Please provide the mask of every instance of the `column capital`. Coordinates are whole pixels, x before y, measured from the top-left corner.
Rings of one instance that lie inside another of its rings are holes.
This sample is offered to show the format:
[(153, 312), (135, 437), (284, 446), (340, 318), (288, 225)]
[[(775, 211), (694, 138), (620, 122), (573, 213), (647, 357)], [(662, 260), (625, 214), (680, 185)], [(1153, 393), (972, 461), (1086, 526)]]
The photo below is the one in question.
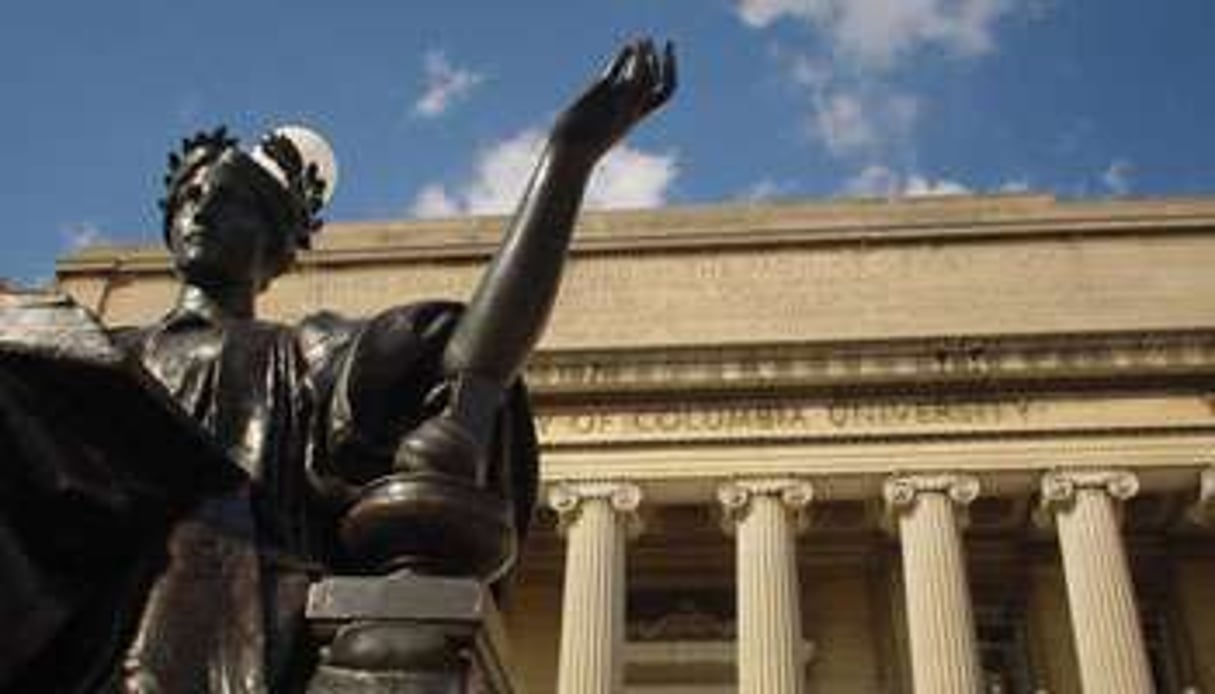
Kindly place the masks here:
[(717, 495), (719, 502), (731, 513), (743, 512), (753, 497), (762, 495), (775, 497), (791, 510), (800, 510), (810, 504), (814, 496), (814, 488), (810, 481), (798, 478), (742, 478), (728, 481), (718, 486)]
[(1129, 471), (1113, 470), (1056, 470), (1045, 473), (1041, 480), (1042, 505), (1048, 508), (1064, 507), (1074, 502), (1078, 491), (1086, 489), (1101, 491), (1118, 501), (1125, 501), (1135, 496), (1139, 489), (1139, 481), (1137, 476)]
[(556, 483), (549, 487), (547, 494), (548, 506), (558, 513), (559, 521), (559, 529), (563, 530), (576, 519), (584, 501), (597, 499), (607, 502), (613, 511), (626, 517), (630, 534), (638, 534), (641, 530), (641, 522), (638, 512), (643, 496), (640, 486), (630, 482), (601, 480), (565, 481)]
[(883, 484), (883, 496), (889, 509), (896, 512), (903, 512), (913, 508), (918, 497), (925, 493), (937, 493), (945, 495), (958, 506), (967, 506), (978, 497), (980, 490), (979, 479), (970, 475), (945, 473), (932, 475), (901, 475), (892, 477)]
[(1208, 528), (1215, 527), (1215, 464), (1200, 471), (1198, 481), (1199, 487), (1196, 501), (1188, 510), (1188, 514), (1191, 520), (1197, 524)]
[(800, 527), (804, 510), (814, 499), (814, 488), (812, 483), (805, 479), (794, 477), (780, 477), (778, 478), (743, 478), (731, 480), (723, 483), (717, 488), (717, 497), (725, 512), (727, 528), (745, 516), (753, 499), (758, 496), (765, 496), (775, 498), (789, 511), (793, 513)]

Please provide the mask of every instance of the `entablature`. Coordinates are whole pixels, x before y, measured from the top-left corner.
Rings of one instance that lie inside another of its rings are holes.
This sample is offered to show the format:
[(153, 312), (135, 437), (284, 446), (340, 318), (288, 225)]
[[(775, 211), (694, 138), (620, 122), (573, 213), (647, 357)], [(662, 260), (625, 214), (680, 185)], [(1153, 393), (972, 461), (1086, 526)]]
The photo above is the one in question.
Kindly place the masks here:
[(1017, 386), (1036, 390), (1085, 386), (1105, 388), (1160, 383), (1206, 383), (1215, 373), (1215, 329), (1201, 328), (1188, 330), (1039, 335), (964, 335), (919, 339), (719, 346), (702, 348), (682, 347), (599, 350), (542, 350), (535, 355), (526, 373), (533, 394), (555, 401), (595, 397), (717, 392), (743, 393), (873, 391), (896, 388), (971, 390)]

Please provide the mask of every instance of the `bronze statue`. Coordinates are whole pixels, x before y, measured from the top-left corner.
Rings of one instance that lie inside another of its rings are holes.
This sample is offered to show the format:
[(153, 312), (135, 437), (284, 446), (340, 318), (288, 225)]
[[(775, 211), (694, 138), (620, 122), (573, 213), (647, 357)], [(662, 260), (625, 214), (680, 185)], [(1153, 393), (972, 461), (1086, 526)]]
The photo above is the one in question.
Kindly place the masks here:
[[(600, 77), (558, 119), (504, 240), (468, 305), (432, 302), (396, 308), (361, 322), (321, 313), (294, 327), (264, 322), (254, 317), (254, 298), (285, 270), (319, 225), (317, 215), (334, 186), (322, 139), (301, 128), (280, 129), (246, 152), (222, 130), (189, 138), (170, 160), (163, 230), (182, 284), (178, 302), (162, 320), (148, 327), (101, 332), (86, 312), (65, 302), (13, 300), (0, 306), (0, 613), (8, 634), (0, 638), (0, 691), (302, 692), (318, 657), (301, 624), (308, 583), (325, 574), (382, 574), (398, 570), (497, 581), (507, 573), (530, 515), (537, 486), (535, 440), (520, 372), (546, 323), (584, 190), (595, 163), (635, 125), (667, 100), (675, 88), (675, 56), (642, 39), (623, 48)], [(109, 424), (85, 413), (122, 410)]]

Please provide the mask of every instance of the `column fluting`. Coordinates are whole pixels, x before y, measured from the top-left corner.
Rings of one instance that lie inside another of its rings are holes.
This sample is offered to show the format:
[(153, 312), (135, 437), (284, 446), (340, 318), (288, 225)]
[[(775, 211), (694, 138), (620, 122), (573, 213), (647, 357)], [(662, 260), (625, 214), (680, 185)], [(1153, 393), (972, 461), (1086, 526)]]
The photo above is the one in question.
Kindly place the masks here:
[(1119, 503), (1133, 497), (1138, 491), (1138, 477), (1128, 472), (1090, 471), (1058, 471), (1046, 474), (1042, 480), (1043, 504), (1053, 515), (1063, 561), (1073, 630), (1083, 690), (1092, 694), (1142, 694), (1154, 691), (1135, 600), (1132, 580), (1119, 527)]
[(801, 526), (801, 513), (814, 496), (810, 482), (793, 479), (736, 480), (720, 486), (718, 494), (736, 537), (739, 693), (744, 694), (800, 694), (804, 689), (805, 673), (795, 538)]
[(560, 516), (560, 525), (567, 542), (557, 694), (617, 694), (623, 690), (622, 654), (625, 638), (625, 547), (627, 536), (638, 529), (636, 512), (641, 500), (641, 491), (636, 485), (625, 483), (597, 483), (558, 484), (549, 491), (549, 504)]
[(959, 475), (917, 475), (897, 477), (886, 482), (883, 492), (889, 509), (896, 518), (901, 547), (914, 687), (914, 691), (923, 694), (976, 694), (982, 685), (977, 653), (973, 614), (956, 507), (964, 507), (978, 496), (979, 486), (976, 478)]

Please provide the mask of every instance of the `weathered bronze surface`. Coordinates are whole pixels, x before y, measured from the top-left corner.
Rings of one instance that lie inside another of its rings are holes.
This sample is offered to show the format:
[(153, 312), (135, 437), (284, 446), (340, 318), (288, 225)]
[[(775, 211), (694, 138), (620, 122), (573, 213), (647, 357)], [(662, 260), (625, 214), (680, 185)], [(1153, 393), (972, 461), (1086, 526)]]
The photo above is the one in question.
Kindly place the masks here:
[(505, 239), (467, 307), (435, 301), (396, 308), (360, 322), (322, 312), (293, 327), (261, 321), (254, 316), (254, 299), (308, 244), (331, 184), (288, 139), (274, 134), (248, 153), (222, 131), (191, 137), (170, 160), (163, 231), (182, 282), (178, 302), (160, 322), (141, 328), (111, 329), (68, 300), (35, 296), (7, 296), (0, 305), (0, 619), (0, 689), (7, 691), (243, 692), (356, 691), (357, 677), (326, 690), (324, 669), (365, 667), (367, 653), (395, 653), (431, 637), (424, 627), (408, 638), (369, 619), (330, 645), (325, 668), (304, 620), (308, 588), (341, 575), (412, 591), (408, 576), (451, 577), (482, 586), (505, 579), (531, 514), (537, 486), (535, 434), (519, 372), (547, 322), (582, 195), (595, 163), (638, 122), (668, 99), (675, 87), (674, 56), (643, 39), (624, 47), (604, 72), (557, 120)]

